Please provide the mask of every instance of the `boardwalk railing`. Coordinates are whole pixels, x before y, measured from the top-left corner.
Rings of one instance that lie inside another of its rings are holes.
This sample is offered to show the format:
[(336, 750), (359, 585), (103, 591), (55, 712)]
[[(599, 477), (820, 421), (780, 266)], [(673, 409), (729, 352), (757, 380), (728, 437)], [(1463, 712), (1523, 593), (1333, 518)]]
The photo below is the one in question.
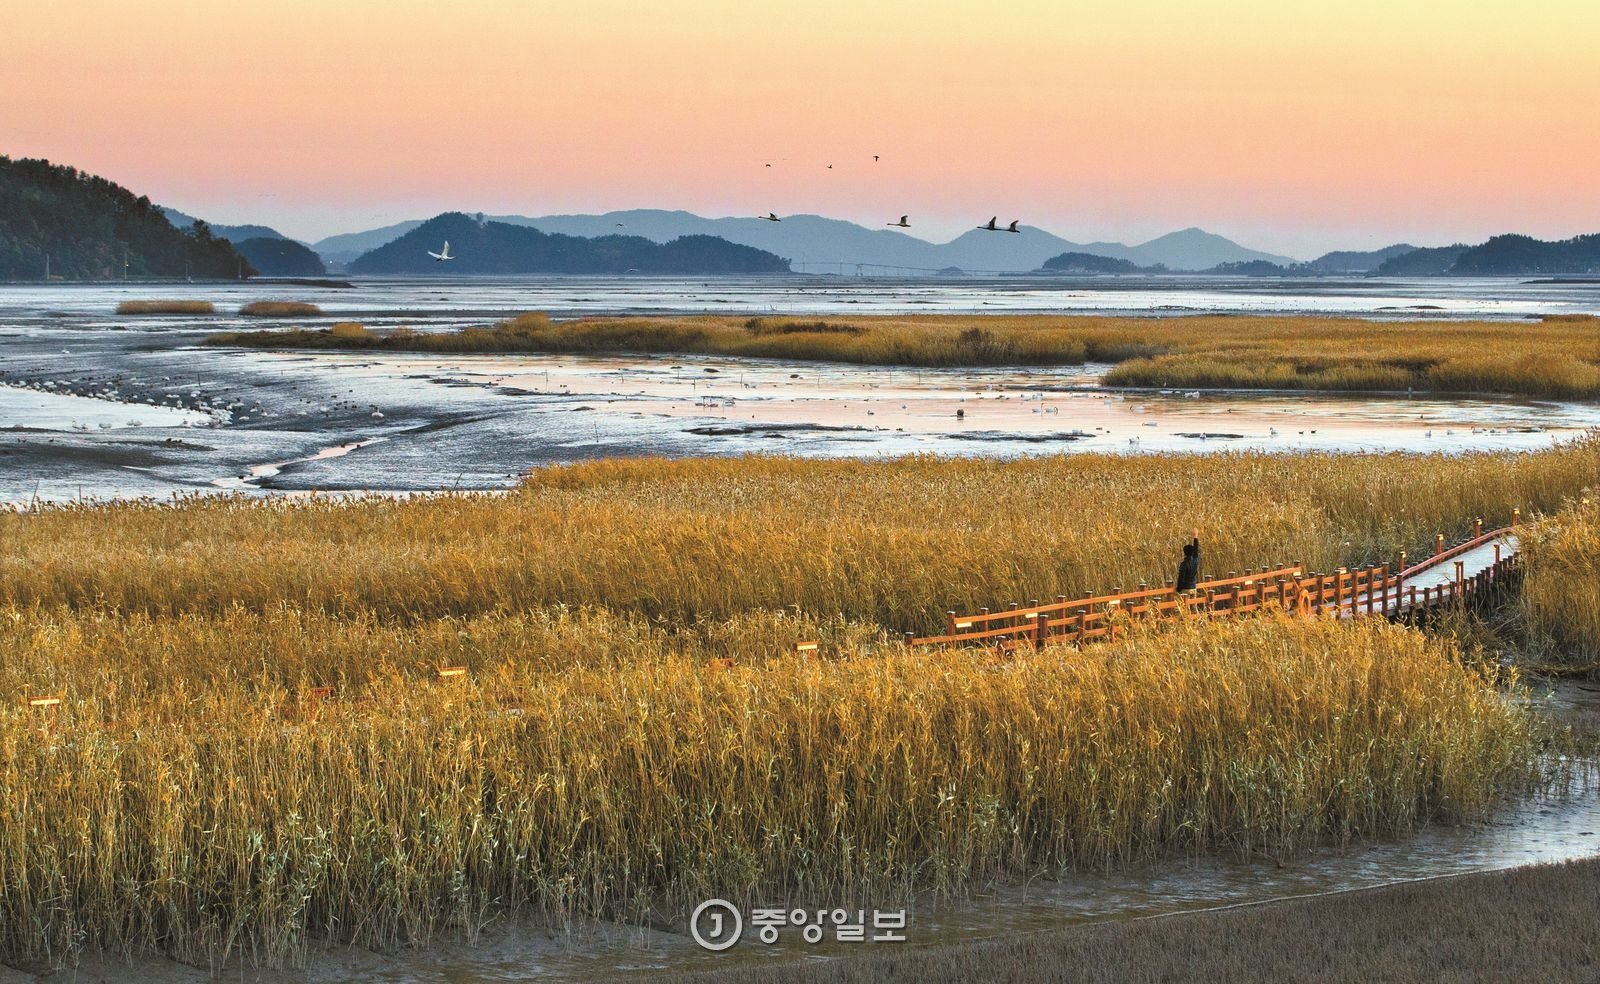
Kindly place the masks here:
[(1170, 581), (1158, 588), (1140, 584), (1136, 590), (1070, 599), (1061, 595), (1048, 604), (1037, 601), (963, 616), (948, 611), (943, 634), (919, 637), (906, 632), (905, 643), (912, 645), (987, 645), (1009, 650), (1024, 644), (1041, 647), (1048, 641), (1081, 644), (1113, 635), (1120, 621), (1210, 614), (1241, 615), (1276, 606), (1308, 615), (1320, 613), (1343, 617), (1367, 614), (1416, 617), (1427, 609), (1477, 596), (1502, 583), (1519, 568), (1520, 557), (1514, 534), (1520, 511), (1513, 511), (1512, 526), (1485, 532), (1479, 519), (1470, 539), (1447, 549), (1442, 534), (1436, 537), (1433, 555), (1409, 567), (1402, 552), (1399, 564), (1340, 570), (1330, 574), (1304, 571), (1302, 564), (1273, 565), (1200, 582), (1192, 592), (1179, 593)]

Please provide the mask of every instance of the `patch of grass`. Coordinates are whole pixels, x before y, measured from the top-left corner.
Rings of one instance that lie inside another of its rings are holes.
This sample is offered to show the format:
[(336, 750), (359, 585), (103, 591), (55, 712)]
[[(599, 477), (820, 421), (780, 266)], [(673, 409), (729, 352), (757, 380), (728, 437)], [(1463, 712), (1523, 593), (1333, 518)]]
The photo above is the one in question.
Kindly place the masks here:
[(127, 300), (119, 303), (116, 310), (119, 315), (191, 314), (211, 314), (215, 312), (214, 303), (207, 301), (183, 300)]
[(332, 325), (328, 331), (331, 338), (343, 344), (359, 344), (371, 340), (376, 337), (372, 331), (359, 323), (349, 322), (342, 322)]
[[(1158, 635), (1132, 628), (1124, 640), (1087, 650), (1049, 649), (1000, 663), (978, 651), (906, 651), (884, 638), (811, 659), (761, 649), (802, 626), (782, 616), (738, 620), (683, 636), (619, 615), (526, 614), (399, 625), (369, 616), (323, 617), (285, 600), (274, 611), (152, 617), (0, 606), (0, 693), (63, 693), (53, 731), (39, 733), (40, 713), (16, 700), (0, 705), (0, 861), (7, 873), (0, 960), (68, 960), (76, 948), (162, 952), (198, 964), (238, 955), (277, 964), (323, 938), (384, 947), (421, 944), (439, 933), (472, 933), (506, 912), (633, 918), (714, 895), (748, 902), (802, 892), (819, 898), (898, 897), (1064, 866), (1099, 867), (1180, 852), (1226, 850), (1284, 856), (1313, 841), (1406, 831), (1434, 816), (1473, 817), (1506, 785), (1529, 777), (1530, 719), (1447, 644), (1377, 619), (1354, 622), (1286, 617), (1186, 624)], [(730, 669), (707, 666), (718, 632), (737, 660)], [(462, 659), (467, 676), (434, 680), (439, 659)], [(309, 692), (320, 683), (339, 687), (328, 703)]]
[(1535, 453), (1308, 455), (1242, 454), (1130, 457), (1112, 454), (1076, 454), (1008, 461), (922, 457), (864, 461), (766, 457), (731, 459), (621, 459), (539, 468), (513, 493), (312, 503), (202, 497), (171, 505), (130, 502), (95, 508), (56, 506), (0, 514), (0, 598), (24, 604), (102, 605), (110, 609), (175, 612), (268, 607), (287, 597), (319, 610), (446, 616), (565, 603), (601, 605), (684, 623), (788, 606), (922, 632), (942, 625), (942, 614), (1170, 579), (1192, 526), (1202, 530), (1204, 574), (1301, 561), (1312, 571), (1393, 561), (1402, 548), (1422, 557), (1438, 531), (1462, 537), (1477, 517), (1502, 524), (1516, 505), (1528, 515), (1557, 509), (1600, 475), (1600, 439)]
[[(1129, 457), (1089, 455), (1006, 461), (924, 458), (860, 461), (773, 458), (599, 461), (537, 470), (512, 494), (309, 501), (194, 498), (171, 504), (45, 505), (0, 515), (0, 683), (0, 961), (69, 962), (81, 948), (162, 953), (194, 963), (291, 960), (318, 939), (397, 947), (475, 930), (507, 913), (641, 919), (706, 898), (904, 898), (1073, 866), (1098, 867), (1205, 850), (1286, 856), (1309, 843), (1403, 832), (1434, 817), (1471, 817), (1536, 772), (1542, 730), (1522, 701), (1497, 690), (1493, 670), (1452, 641), (1375, 619), (1350, 622), (1282, 616), (1129, 627), (1121, 640), (1080, 651), (1058, 646), (1001, 659), (983, 650), (906, 650), (897, 631), (938, 626), (942, 612), (1169, 577), (1191, 526), (1200, 526), (1207, 572), (1298, 559), (1321, 569), (1425, 549), (1435, 531), (1463, 533), (1475, 517), (1559, 507), (1600, 471), (1600, 439), (1532, 454)], [(26, 695), (62, 695), (52, 727)]]
[[(1450, 391), (1580, 399), (1600, 397), (1600, 321), (1587, 318), (1553, 318), (1540, 322), (1382, 322), (1316, 317), (1239, 317), (1127, 318), (1047, 316), (869, 316), (842, 323), (786, 318), (665, 317), (584, 319), (557, 324), (541, 314), (530, 314), (495, 325), (452, 332), (384, 336), (359, 346), (426, 352), (687, 353), (887, 365), (958, 366), (1116, 364), (1105, 380), (1112, 386), (1167, 388), (1265, 388), (1356, 391)], [(270, 347), (339, 347), (345, 343), (324, 334), (264, 333), (247, 337), (219, 336), (212, 342)]]
[(1522, 531), (1525, 575), (1521, 598), (1524, 626), (1536, 645), (1542, 644), (1545, 651), (1557, 654), (1557, 660), (1577, 664), (1600, 665), (1600, 503), (1587, 495), (1570, 503), (1564, 510)]
[(285, 317), (312, 316), (322, 314), (321, 310), (317, 305), (306, 302), (282, 301), (257, 301), (245, 304), (238, 310), (241, 315), (257, 317)]

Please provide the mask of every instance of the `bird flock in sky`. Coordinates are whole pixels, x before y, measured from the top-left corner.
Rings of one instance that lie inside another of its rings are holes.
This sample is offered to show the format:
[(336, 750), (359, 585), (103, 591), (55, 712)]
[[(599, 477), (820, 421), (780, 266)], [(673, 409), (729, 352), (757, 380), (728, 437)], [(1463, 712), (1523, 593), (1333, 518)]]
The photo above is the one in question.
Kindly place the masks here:
[[(1021, 234), (1020, 220), (1013, 220), (1006, 226), (999, 226), (997, 214), (987, 222), (976, 227), (982, 231)], [(446, 240), (441, 253), (427, 253), (437, 262), (443, 262), (455, 259), (450, 253), (450, 244)], [(885, 226), (902, 229), (912, 228), (908, 215), (902, 214), (897, 222), (887, 222)], [(784, 220), (774, 212), (770, 211), (764, 215), (756, 215), (757, 219), (777, 223)], [(763, 168), (774, 168), (774, 162), (768, 161), (763, 164)], [(874, 154), (871, 158), (875, 164), (881, 160), (880, 155)], [(825, 168), (831, 171), (834, 167), (833, 163), (828, 163)], [(616, 228), (624, 228), (623, 223), (616, 223)]]
[[(984, 231), (1013, 233), (1021, 234), (1020, 220), (1012, 220), (1008, 226), (1002, 227), (998, 225), (998, 216), (993, 216), (986, 224), (978, 225), (977, 229)], [(887, 222), (887, 226), (897, 228), (911, 228), (908, 215), (902, 215), (898, 222)], [(781, 222), (782, 218), (778, 216), (772, 211), (764, 215), (757, 215), (758, 219), (774, 222)], [(874, 154), (871, 158), (875, 164), (880, 161), (880, 155)], [(774, 162), (764, 162), (764, 168), (774, 168)], [(832, 170), (834, 165), (828, 162), (826, 169)]]

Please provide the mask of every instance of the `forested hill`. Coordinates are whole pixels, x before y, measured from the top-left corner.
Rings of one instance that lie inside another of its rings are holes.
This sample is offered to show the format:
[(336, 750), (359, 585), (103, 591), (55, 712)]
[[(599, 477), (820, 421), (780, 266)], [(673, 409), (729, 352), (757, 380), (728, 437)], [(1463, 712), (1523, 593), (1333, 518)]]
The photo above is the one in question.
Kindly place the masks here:
[(47, 264), (51, 277), (72, 280), (151, 277), (235, 278), (256, 272), (227, 240), (215, 238), (202, 222), (185, 231), (175, 228), (152, 202), (110, 181), (43, 160), (0, 157), (0, 280), (43, 280)]
[(1450, 273), (1460, 275), (1519, 275), (1600, 274), (1600, 234), (1585, 235), (1562, 241), (1543, 241), (1524, 235), (1509, 234), (1494, 237), (1482, 244), (1465, 250), (1456, 259)]
[[(535, 228), (476, 219), (461, 213), (446, 213), (433, 218), (382, 247), (369, 251), (350, 263), (349, 271), (356, 274), (406, 274), (429, 273), (476, 274), (619, 274), (631, 272), (664, 275), (790, 273), (789, 261), (768, 252), (710, 236), (689, 235), (662, 244), (639, 236), (610, 235), (594, 238), (544, 233)], [(450, 241), (452, 260), (439, 263), (428, 254), (439, 252), (444, 242)]]

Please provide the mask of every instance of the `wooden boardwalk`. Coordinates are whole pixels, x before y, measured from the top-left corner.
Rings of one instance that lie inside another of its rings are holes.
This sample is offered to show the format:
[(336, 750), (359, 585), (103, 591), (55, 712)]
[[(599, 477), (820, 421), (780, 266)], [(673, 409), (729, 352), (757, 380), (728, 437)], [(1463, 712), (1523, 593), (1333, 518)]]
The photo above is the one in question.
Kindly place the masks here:
[(1418, 619), (1428, 610), (1461, 602), (1503, 585), (1520, 570), (1519, 514), (1514, 510), (1511, 526), (1485, 532), (1480, 519), (1470, 539), (1449, 548), (1440, 534), (1430, 557), (1411, 565), (1403, 552), (1398, 564), (1327, 573), (1306, 572), (1301, 564), (1271, 565), (1201, 581), (1193, 592), (1178, 593), (1172, 583), (1074, 599), (1059, 596), (1054, 600), (967, 615), (948, 612), (943, 634), (919, 637), (907, 632), (905, 640), (910, 645), (986, 645), (1010, 650), (1021, 645), (1042, 646), (1048, 642), (1084, 643), (1114, 635), (1121, 619), (1165, 618), (1200, 614), (1241, 615), (1274, 606), (1308, 615), (1319, 614), (1348, 618), (1366, 614)]

